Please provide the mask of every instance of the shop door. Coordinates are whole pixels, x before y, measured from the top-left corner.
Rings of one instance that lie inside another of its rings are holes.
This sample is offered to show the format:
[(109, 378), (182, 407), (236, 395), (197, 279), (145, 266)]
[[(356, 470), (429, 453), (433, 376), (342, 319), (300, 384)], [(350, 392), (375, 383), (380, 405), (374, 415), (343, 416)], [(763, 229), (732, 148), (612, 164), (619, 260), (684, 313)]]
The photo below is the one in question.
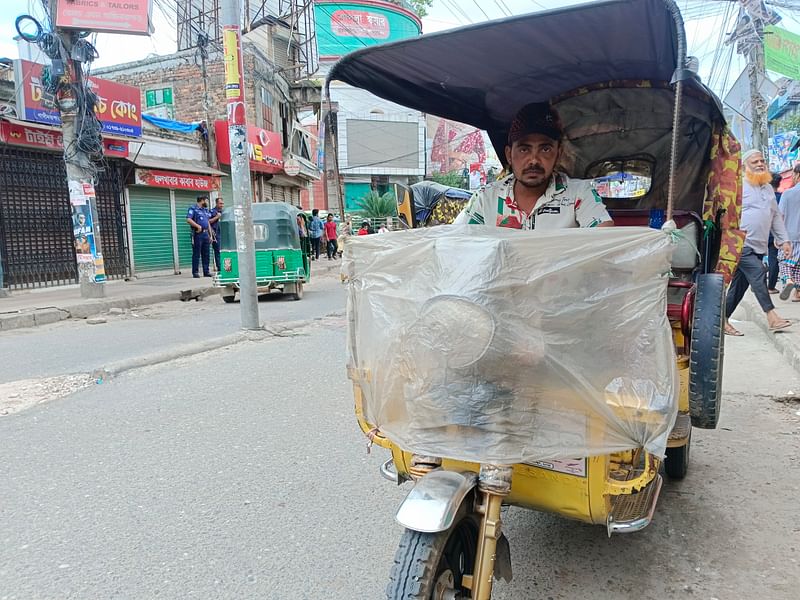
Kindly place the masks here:
[(200, 192), (177, 190), (174, 192), (175, 198), (175, 216), (177, 235), (177, 243), (180, 269), (190, 271), (192, 260), (192, 238), (191, 227), (187, 224), (186, 219), (189, 208), (195, 205), (197, 201), (196, 199)]
[(174, 263), (171, 204), (169, 191), (160, 189), (132, 185), (129, 190), (130, 213), (133, 242), (134, 267), (136, 272), (174, 271)]

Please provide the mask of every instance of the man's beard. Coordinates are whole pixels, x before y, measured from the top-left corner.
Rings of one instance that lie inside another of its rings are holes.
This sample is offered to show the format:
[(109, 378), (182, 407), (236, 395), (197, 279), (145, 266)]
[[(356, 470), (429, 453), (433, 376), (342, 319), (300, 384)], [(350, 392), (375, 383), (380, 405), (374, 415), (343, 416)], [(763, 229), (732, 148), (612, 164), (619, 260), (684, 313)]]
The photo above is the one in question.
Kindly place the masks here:
[(745, 177), (748, 182), (752, 185), (757, 186), (761, 186), (766, 185), (771, 183), (772, 177), (771, 173), (767, 171), (763, 172), (756, 172), (745, 169)]

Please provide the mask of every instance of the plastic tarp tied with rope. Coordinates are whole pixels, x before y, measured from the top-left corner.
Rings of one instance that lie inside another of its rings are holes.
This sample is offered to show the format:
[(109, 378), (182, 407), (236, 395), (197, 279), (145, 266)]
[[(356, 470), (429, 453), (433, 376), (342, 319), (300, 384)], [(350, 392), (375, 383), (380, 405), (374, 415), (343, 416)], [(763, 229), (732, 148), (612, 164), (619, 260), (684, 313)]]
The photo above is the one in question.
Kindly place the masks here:
[(667, 281), (674, 240), (662, 231), (643, 228), (575, 229), (567, 231), (531, 232), (463, 225), (453, 225), (351, 239), (346, 245), (343, 272), (348, 284), (349, 366), (362, 393), (364, 418), (393, 443), (411, 452), (469, 461), (506, 464), (599, 455), (640, 448), (662, 457), (677, 413), (678, 380), (672, 335), (666, 312)]

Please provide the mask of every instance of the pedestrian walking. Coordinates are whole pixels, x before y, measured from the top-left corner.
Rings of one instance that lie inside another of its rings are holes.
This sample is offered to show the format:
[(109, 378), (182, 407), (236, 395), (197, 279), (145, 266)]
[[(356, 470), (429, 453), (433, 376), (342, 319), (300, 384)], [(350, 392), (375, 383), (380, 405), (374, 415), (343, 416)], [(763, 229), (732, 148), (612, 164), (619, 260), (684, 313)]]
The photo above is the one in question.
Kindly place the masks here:
[(215, 264), (217, 273), (221, 272), (220, 234), (220, 222), (224, 208), (224, 200), (222, 197), (218, 197), (215, 203), (215, 207), (211, 210), (209, 219), (211, 238), (211, 243), (214, 255)]
[(186, 220), (192, 228), (192, 273), (194, 278), (199, 278), (199, 267), (202, 259), (203, 273), (204, 277), (211, 277), (210, 268), (210, 240), (209, 227), (210, 212), (208, 209), (208, 196), (204, 195), (199, 195), (195, 205), (189, 208)]
[(780, 276), (784, 286), (780, 295), (781, 299), (786, 300), (794, 293), (793, 302), (800, 302), (800, 184), (800, 163), (794, 167), (792, 174), (792, 187), (783, 193), (779, 206), (787, 231), (787, 238), (791, 245), (791, 250), (788, 256), (783, 257), (780, 263)]
[(766, 316), (770, 330), (777, 331), (791, 326), (791, 322), (779, 316), (771, 300), (764, 271), (763, 257), (767, 252), (767, 246), (770, 230), (778, 244), (783, 246), (784, 255), (788, 256), (791, 251), (791, 245), (787, 240), (787, 234), (783, 219), (776, 202), (774, 192), (770, 184), (772, 178), (761, 152), (757, 150), (750, 150), (744, 154), (743, 161), (745, 169), (743, 185), (742, 214), (740, 228), (747, 232), (741, 257), (726, 297), (726, 321), (724, 331), (726, 335), (737, 336), (743, 335), (730, 324), (729, 319), (750, 286)]
[(324, 225), (322, 221), (319, 217), (319, 209), (313, 209), (311, 220), (308, 227), (310, 237), (312, 252), (312, 260), (318, 260), (320, 257), (320, 246), (324, 231)]
[[(768, 242), (768, 267), (767, 284), (769, 293), (774, 294), (779, 293), (776, 287), (779, 274), (779, 270), (778, 249), (774, 242), (774, 236), (770, 234)], [(775, 194), (777, 204), (780, 209), (781, 195), (778, 189), (782, 181), (782, 176), (778, 173), (773, 173), (771, 184)]]
[(328, 260), (332, 260), (337, 258), (338, 249), (337, 226), (334, 220), (333, 214), (329, 213), (324, 224), (324, 233), (326, 241), (326, 247)]

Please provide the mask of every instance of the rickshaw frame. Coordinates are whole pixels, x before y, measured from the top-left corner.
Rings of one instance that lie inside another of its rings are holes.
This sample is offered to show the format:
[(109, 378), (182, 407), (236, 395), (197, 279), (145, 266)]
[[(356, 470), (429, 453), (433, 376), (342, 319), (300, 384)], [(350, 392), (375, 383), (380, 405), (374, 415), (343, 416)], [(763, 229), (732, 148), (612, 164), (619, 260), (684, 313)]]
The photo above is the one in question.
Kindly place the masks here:
[[(580, 19), (603, 14), (618, 16), (637, 9), (641, 24), (650, 26), (651, 46), (641, 43), (652, 62), (642, 68), (631, 58), (620, 67), (624, 77), (594, 76), (590, 67), (577, 65), (578, 79), (565, 88), (527, 93), (518, 99), (517, 106), (533, 101), (545, 101), (612, 88), (618, 80), (647, 82), (630, 89), (650, 90), (667, 83), (674, 88), (665, 203), (666, 220), (700, 221), (703, 255), (688, 276), (669, 282), (679, 301), (669, 305), (679, 371), (678, 418), (668, 445), (666, 471), (680, 478), (686, 472), (692, 426), (712, 428), (717, 424), (722, 362), (722, 306), (725, 281), (736, 267), (744, 236), (738, 228), (741, 200), (739, 145), (725, 128), (720, 102), (701, 82), (687, 58), (683, 20), (675, 0), (611, 0), (504, 19), (357, 51), (339, 60), (326, 79), (326, 95), (335, 78), (402, 105), (486, 129), (502, 161), (512, 106), (507, 100), (499, 111), (486, 104), (489, 91), (502, 98), (495, 88), (481, 89), (478, 84), (489, 81), (510, 85), (485, 69), (471, 74), (454, 59), (443, 58), (448, 67), (422, 64), (425, 56), (439, 56), (450, 43), (458, 56), (472, 38), (502, 44), (509, 31), (518, 31), (531, 24), (553, 32), (555, 23), (568, 22), (593, 30)], [(432, 579), (418, 596), (398, 581), (393, 570), (389, 598), (490, 598), (494, 575), (510, 575), (510, 552), (501, 527), (500, 508), (505, 502), (606, 526), (608, 533), (638, 531), (651, 522), (662, 483), (662, 459), (638, 448), (608, 456), (585, 457), (585, 481), (578, 482), (569, 475), (537, 465), (482, 465), (438, 457), (414, 455), (393, 444), (365, 417), (363, 387), (373, 375), (351, 364), (347, 372), (354, 385), (355, 411), (359, 426), (371, 443), (389, 449), (393, 456), (380, 466), (381, 475), (398, 484), (411, 479), (415, 485), (397, 512), (397, 521), (421, 543), (430, 543), (438, 533), (450, 535), (467, 514), (480, 519), (472, 568), (457, 575), (454, 589)], [(700, 155), (705, 162), (702, 208), (692, 215), (676, 206), (676, 176), (680, 166), (682, 111), (687, 91), (710, 109), (708, 153)], [(603, 55), (618, 44), (629, 51), (631, 40), (610, 39), (615, 34), (604, 31)], [(701, 402), (704, 392), (713, 395), (713, 408)], [(637, 219), (642, 216), (628, 209), (620, 218)], [(703, 365), (715, 371), (707, 376), (698, 373)], [(612, 75), (617, 65), (608, 64), (604, 72)], [(637, 207), (654, 200), (642, 197)], [(670, 463), (670, 453), (681, 458)], [(496, 27), (495, 37), (486, 32)], [(468, 64), (470, 56), (458, 57)], [(404, 573), (406, 580), (417, 575)]]

